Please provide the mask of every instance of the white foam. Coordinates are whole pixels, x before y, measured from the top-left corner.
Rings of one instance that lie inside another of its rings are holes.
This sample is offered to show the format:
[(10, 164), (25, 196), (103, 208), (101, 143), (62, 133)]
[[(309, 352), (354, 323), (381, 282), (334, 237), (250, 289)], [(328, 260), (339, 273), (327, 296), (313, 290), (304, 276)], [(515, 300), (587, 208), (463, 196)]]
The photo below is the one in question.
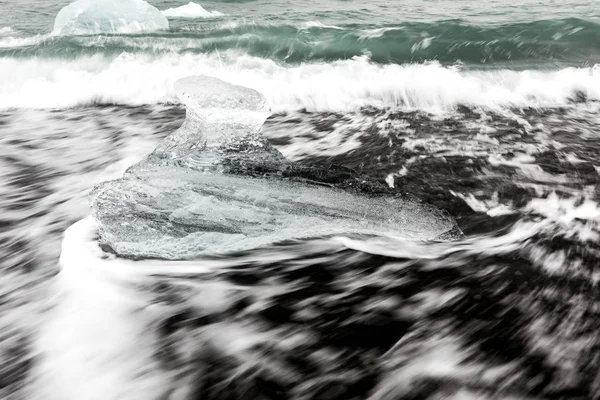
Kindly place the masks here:
[(209, 11), (205, 9), (200, 5), (193, 2), (189, 2), (188, 4), (183, 6), (172, 8), (162, 11), (163, 15), (167, 17), (176, 18), (217, 18), (223, 16), (224, 14), (218, 11)]
[(307, 30), (313, 28), (335, 29), (336, 30), (344, 30), (344, 28), (334, 25), (326, 25), (319, 21), (306, 21), (308, 22), (301, 23), (299, 27), (300, 30)]
[(151, 319), (151, 313), (146, 307), (146, 299), (111, 281), (115, 274), (123, 273), (119, 268), (111, 269), (112, 275), (103, 273), (101, 251), (93, 240), (95, 229), (92, 221), (86, 219), (68, 229), (65, 234), (60, 262), (62, 270), (56, 281), (60, 303), (52, 312), (39, 337), (38, 345), (41, 357), (34, 371), (35, 387), (31, 398), (38, 399), (74, 400), (87, 399), (156, 399), (165, 383), (165, 378), (159, 372), (157, 361), (152, 357), (156, 339), (150, 329), (146, 329)]
[(511, 205), (501, 204), (498, 197), (498, 192), (494, 192), (491, 199), (483, 200), (478, 199), (471, 193), (466, 195), (452, 191), (449, 192), (453, 195), (460, 198), (474, 211), (486, 214), (493, 217), (511, 214), (516, 212)]
[(386, 28), (381, 28), (369, 29), (360, 31), (359, 39), (365, 40), (368, 39), (374, 39), (379, 38), (385, 35), (385, 32), (402, 30), (404, 28), (398, 27), (384, 27)]
[(95, 101), (136, 105), (176, 101), (173, 85), (176, 80), (187, 76), (200, 74), (214, 77), (263, 92), (276, 111), (306, 108), (312, 111), (342, 111), (364, 106), (397, 107), (405, 109), (419, 109), (436, 113), (447, 111), (460, 104), (496, 109), (511, 107), (548, 107), (569, 105), (574, 92), (581, 91), (591, 100), (600, 100), (600, 68), (568, 68), (558, 71), (462, 71), (437, 64), (377, 65), (362, 57), (328, 63), (319, 62), (299, 65), (280, 65), (271, 60), (254, 57), (234, 52), (217, 54), (123, 54), (117, 58), (99, 55), (83, 57), (73, 60), (0, 58), (0, 108), (23, 107), (44, 108), (67, 107)]
[(12, 33), (13, 31), (12, 27), (8, 26), (6, 27), (4, 27), (0, 28), (0, 34)]
[[(173, 376), (165, 373), (155, 356), (160, 344), (155, 332), (164, 312), (160, 305), (154, 304), (136, 285), (143, 284), (149, 276), (166, 271), (172, 276), (208, 272), (211, 263), (193, 262), (174, 262), (147, 260), (142, 263), (110, 256), (101, 250), (96, 239), (97, 228), (92, 218), (88, 217), (72, 225), (65, 233), (60, 260), (61, 271), (55, 281), (58, 304), (47, 317), (37, 340), (38, 361), (32, 372), (33, 385), (28, 398), (35, 400), (113, 400), (123, 399), (140, 400), (165, 399), (173, 390)], [(219, 299), (201, 299), (213, 307)], [(219, 296), (219, 289), (212, 287), (209, 294)]]
[(415, 43), (411, 48), (411, 53), (417, 52), (417, 51), (421, 50), (426, 49), (430, 46), (432, 41), (435, 38), (429, 37), (425, 38), (419, 42)]
[[(596, 242), (600, 240), (600, 206), (597, 202), (593, 200), (591, 194), (595, 188), (590, 187), (583, 191), (583, 195), (569, 198), (561, 198), (556, 193), (552, 193), (545, 198), (532, 199), (525, 208), (525, 211), (535, 214), (543, 216), (545, 221), (553, 226), (557, 225), (564, 234), (568, 237), (575, 237), (582, 241), (587, 241)], [(586, 195), (585, 190), (590, 192)]]
[[(36, 35), (34, 36), (21, 37), (15, 36), (2, 36), (0, 39), (0, 48), (13, 48), (30, 46), (39, 44), (46, 40), (51, 35)], [(11, 31), (6, 33), (12, 33)]]
[(540, 182), (544, 182), (565, 183), (569, 182), (569, 178), (565, 175), (555, 175), (544, 171), (540, 165), (535, 164), (535, 157), (527, 154), (517, 153), (511, 160), (497, 154), (493, 154), (488, 157), (488, 160), (491, 165), (496, 166), (503, 165), (517, 168), (523, 176), (529, 179)]

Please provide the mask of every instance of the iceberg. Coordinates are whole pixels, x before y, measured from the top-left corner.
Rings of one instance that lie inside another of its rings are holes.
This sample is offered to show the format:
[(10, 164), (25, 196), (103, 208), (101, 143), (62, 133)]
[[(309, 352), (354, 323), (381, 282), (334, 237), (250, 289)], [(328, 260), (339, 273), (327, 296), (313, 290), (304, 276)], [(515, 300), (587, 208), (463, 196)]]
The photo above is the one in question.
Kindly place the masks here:
[(53, 31), (53, 35), (82, 35), (105, 34), (128, 34), (152, 31), (169, 30), (168, 19), (156, 8), (143, 0), (78, 0), (61, 9), (56, 17)]
[(188, 259), (200, 256), (247, 250), (289, 240), (338, 235), (387, 235), (416, 240), (450, 238), (460, 233), (453, 219), (447, 214), (415, 199), (396, 193), (385, 184), (364, 178), (345, 168), (302, 165), (290, 162), (262, 136), (261, 128), (270, 112), (265, 96), (251, 89), (233, 85), (215, 78), (200, 76), (182, 79), (175, 84), (176, 93), (187, 109), (186, 119), (182, 126), (168, 137), (143, 161), (129, 168), (121, 179), (105, 182), (94, 188), (91, 195), (91, 213), (97, 224), (101, 242), (119, 255), (130, 258)]
[(223, 16), (224, 14), (218, 11), (209, 11), (205, 9), (200, 5), (193, 2), (189, 2), (188, 4), (180, 7), (172, 8), (162, 11), (165, 16), (173, 18), (217, 18)]

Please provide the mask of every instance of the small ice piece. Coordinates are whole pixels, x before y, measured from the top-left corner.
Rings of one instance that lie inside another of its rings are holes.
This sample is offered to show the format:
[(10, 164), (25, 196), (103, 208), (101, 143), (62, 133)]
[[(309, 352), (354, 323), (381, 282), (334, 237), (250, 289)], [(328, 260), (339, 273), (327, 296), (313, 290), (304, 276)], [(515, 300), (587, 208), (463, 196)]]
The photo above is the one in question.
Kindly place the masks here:
[(53, 35), (83, 35), (106, 34), (127, 34), (154, 31), (169, 30), (168, 19), (156, 8), (143, 0), (78, 0), (61, 9), (56, 17), (53, 31)]
[(260, 129), (270, 112), (264, 96), (254, 90), (234, 85), (210, 77), (192, 77), (176, 82), (176, 92), (187, 108), (187, 116), (183, 126), (170, 136), (145, 160), (129, 169), (122, 179), (103, 183), (94, 189), (91, 197), (92, 215), (98, 223), (101, 240), (120, 256), (136, 258), (186, 259), (202, 255), (246, 250), (292, 239), (354, 234), (391, 235), (408, 239), (436, 239), (458, 231), (454, 219), (431, 206), (398, 194), (381, 182), (374, 182), (343, 168), (295, 164), (284, 158), (262, 135)]
[(205, 9), (199, 4), (192, 2), (187, 3), (189, 4), (176, 8), (172, 8), (162, 11), (165, 16), (173, 18), (217, 18), (223, 16), (224, 14), (218, 11), (209, 11)]

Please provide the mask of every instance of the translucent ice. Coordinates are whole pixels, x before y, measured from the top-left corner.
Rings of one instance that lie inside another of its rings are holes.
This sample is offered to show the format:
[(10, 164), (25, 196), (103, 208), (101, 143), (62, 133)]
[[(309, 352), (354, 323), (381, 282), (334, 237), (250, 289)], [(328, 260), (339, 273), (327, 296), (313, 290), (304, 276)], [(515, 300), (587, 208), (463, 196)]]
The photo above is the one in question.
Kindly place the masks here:
[(58, 35), (69, 35), (108, 34), (123, 33), (123, 34), (165, 30), (169, 28), (168, 20), (159, 10), (143, 0), (78, 0), (61, 9), (56, 17), (53, 34)]
[(190, 77), (176, 83), (176, 92), (187, 108), (187, 118), (182, 127), (165, 140), (146, 160), (130, 168), (122, 179), (106, 182), (95, 188), (92, 194), (92, 214), (98, 223), (101, 239), (120, 255), (137, 258), (183, 259), (209, 253), (220, 253), (253, 248), (284, 240), (331, 235), (364, 234), (385, 234), (414, 239), (433, 239), (458, 230), (450, 217), (432, 207), (396, 194), (382, 184), (368, 181), (343, 168), (325, 168), (295, 164), (288, 161), (262, 137), (260, 129), (269, 113), (265, 98), (254, 90), (229, 84), (214, 78)]
[(241, 143), (252, 142), (253, 146), (266, 144), (260, 132), (263, 123), (269, 115), (269, 109), (265, 97), (254, 90), (244, 87), (232, 85), (217, 79), (201, 76), (195, 76), (182, 79), (175, 83), (175, 89), (179, 98), (186, 107), (186, 119), (183, 126), (159, 145), (155, 153), (160, 153), (171, 158), (183, 156), (198, 148), (203, 150), (201, 156), (205, 158), (210, 154), (221, 151), (229, 152)]

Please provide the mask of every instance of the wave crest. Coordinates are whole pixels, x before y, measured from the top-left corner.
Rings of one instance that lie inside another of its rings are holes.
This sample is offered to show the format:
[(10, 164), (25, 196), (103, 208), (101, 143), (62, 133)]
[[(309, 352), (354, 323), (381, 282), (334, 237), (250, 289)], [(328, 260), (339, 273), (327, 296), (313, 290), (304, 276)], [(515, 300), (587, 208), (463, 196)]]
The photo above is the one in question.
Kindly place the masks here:
[(446, 67), (436, 62), (422, 64), (380, 65), (373, 63), (365, 56), (329, 63), (310, 63), (297, 66), (281, 65), (269, 60), (232, 52), (205, 54), (167, 54), (159, 56), (124, 53), (115, 58), (98, 55), (71, 60), (17, 59), (0, 59), (0, 108), (61, 108), (93, 103), (124, 104), (134, 105), (177, 102), (172, 84), (178, 79), (195, 74), (208, 75), (257, 90), (265, 94), (275, 111), (306, 109), (313, 111), (343, 111), (369, 106), (421, 110), (434, 113), (447, 112), (460, 105), (493, 109), (533, 107), (560, 107), (576, 102), (600, 100), (600, 66), (585, 68), (568, 68), (554, 71), (512, 70), (464, 71), (456, 67)]

